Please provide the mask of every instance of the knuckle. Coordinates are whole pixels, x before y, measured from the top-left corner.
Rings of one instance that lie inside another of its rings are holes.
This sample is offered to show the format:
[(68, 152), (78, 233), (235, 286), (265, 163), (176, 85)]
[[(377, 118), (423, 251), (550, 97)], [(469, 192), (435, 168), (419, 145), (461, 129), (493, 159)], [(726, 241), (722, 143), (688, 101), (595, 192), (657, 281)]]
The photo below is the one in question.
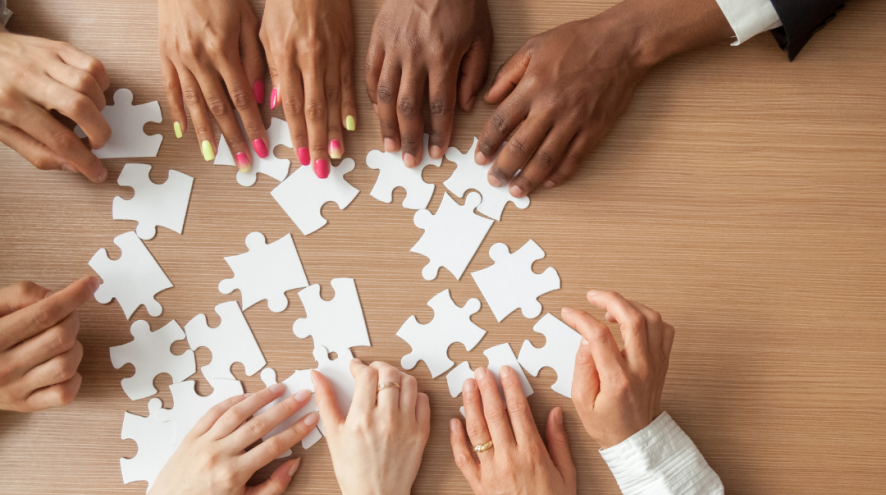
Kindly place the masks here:
[(397, 110), (400, 115), (405, 118), (412, 118), (416, 116), (418, 111), (417, 106), (413, 99), (409, 97), (401, 97), (398, 102)]
[(305, 113), (306, 119), (312, 122), (325, 122), (326, 118), (326, 110), (325, 103), (317, 99), (310, 99), (305, 106)]
[(91, 104), (91, 101), (85, 96), (78, 93), (70, 98), (65, 105), (64, 109), (72, 115), (81, 115), (86, 112)]
[(521, 401), (512, 401), (507, 404), (508, 413), (514, 416), (521, 416), (525, 414), (527, 410), (527, 406), (525, 402)]
[(385, 85), (379, 85), (377, 92), (377, 97), (380, 102), (387, 104), (392, 102), (394, 95), (392, 90), (389, 86)]
[(292, 97), (284, 97), (282, 101), (283, 101), (283, 105), (284, 113), (288, 115), (292, 115), (294, 117), (298, 117), (303, 116), (304, 112), (304, 107), (300, 98)]
[(646, 321), (642, 314), (638, 312), (630, 312), (626, 317), (626, 324), (633, 328), (639, 328), (645, 325)]
[(467, 425), (467, 429), (469, 434), (471, 438), (476, 438), (478, 439), (485, 438), (486, 433), (486, 429), (478, 422), (472, 422)]
[(73, 88), (77, 91), (81, 93), (87, 92), (91, 85), (92, 77), (88, 75), (84, 74), (78, 74), (71, 83)]
[(458, 454), (455, 460), (458, 467), (463, 470), (469, 467), (470, 466), (470, 462), (468, 457), (462, 454)]
[(95, 76), (105, 73), (105, 68), (103, 64), (100, 60), (90, 57), (86, 65), (86, 71)]
[(40, 286), (32, 282), (28, 281), (23, 281), (15, 284), (13, 288), (14, 292), (16, 298), (20, 300), (25, 298), (31, 295), (31, 294), (35, 294), (40, 290)]
[(253, 96), (240, 88), (230, 91), (231, 100), (235, 108), (242, 111), (248, 109), (250, 104), (255, 101)]
[(198, 93), (192, 88), (188, 87), (183, 89), (182, 95), (184, 102), (189, 106), (197, 105), (200, 99)]
[(658, 324), (663, 322), (661, 314), (657, 311), (653, 310), (650, 310), (648, 318), (648, 322)]
[(76, 148), (82, 145), (82, 143), (78, 137), (72, 132), (66, 129), (64, 129), (56, 134), (53, 139), (58, 144), (61, 149), (71, 150)]
[(57, 393), (57, 401), (59, 405), (64, 406), (71, 404), (75, 399), (80, 387), (61, 387)]
[(505, 132), (507, 128), (507, 121), (506, 117), (502, 114), (497, 112), (491, 117), (490, 122), (493, 128), (496, 132), (500, 134)]
[(515, 154), (522, 157), (526, 155), (528, 151), (527, 145), (525, 143), (521, 138), (515, 137), (508, 142), (508, 145)]
[(441, 116), (446, 115), (449, 111), (449, 107), (448, 103), (445, 99), (441, 98), (434, 98), (430, 103), (430, 109), (431, 115), (436, 116)]
[(341, 89), (336, 85), (331, 86), (327, 86), (325, 91), (326, 97), (328, 104), (337, 104), (341, 99)]
[(207, 106), (211, 114), (216, 118), (225, 116), (228, 112), (227, 107), (227, 103), (224, 98), (220, 97), (216, 95), (214, 95), (207, 98)]
[(60, 326), (53, 332), (51, 348), (57, 353), (63, 353), (72, 349), (77, 341), (76, 336), (76, 332)]
[(362, 380), (370, 380), (377, 379), (378, 373), (376, 369), (372, 367), (366, 367), (361, 369), (360, 373)]
[(247, 422), (246, 425), (250, 433), (251, 433), (255, 436), (261, 436), (265, 428), (265, 423), (260, 416)]
[(554, 164), (554, 156), (549, 150), (541, 149), (536, 152), (535, 157), (536, 164), (544, 171), (549, 170)]

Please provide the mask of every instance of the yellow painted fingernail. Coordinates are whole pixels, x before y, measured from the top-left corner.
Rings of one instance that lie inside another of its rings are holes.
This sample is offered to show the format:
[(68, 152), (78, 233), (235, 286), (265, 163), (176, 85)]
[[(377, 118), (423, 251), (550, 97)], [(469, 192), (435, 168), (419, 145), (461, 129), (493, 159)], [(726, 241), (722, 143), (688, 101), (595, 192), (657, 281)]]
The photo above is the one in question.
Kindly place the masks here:
[(214, 160), (215, 156), (214, 150), (211, 143), (207, 140), (203, 140), (201, 144), (202, 153), (205, 161), (210, 161)]
[(176, 138), (182, 138), (183, 134), (181, 126), (179, 122), (175, 120), (174, 125), (174, 130)]
[(356, 126), (354, 117), (350, 115), (349, 114), (346, 118), (345, 122), (345, 126), (348, 131), (355, 131)]

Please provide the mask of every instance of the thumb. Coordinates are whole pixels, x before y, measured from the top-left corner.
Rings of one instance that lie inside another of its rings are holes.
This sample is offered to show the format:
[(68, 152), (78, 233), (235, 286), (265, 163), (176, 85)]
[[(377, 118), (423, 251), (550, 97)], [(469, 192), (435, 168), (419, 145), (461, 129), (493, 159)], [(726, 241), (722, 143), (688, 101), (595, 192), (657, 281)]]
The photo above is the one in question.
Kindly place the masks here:
[(575, 468), (570, 453), (568, 437), (564, 423), (562, 409), (558, 407), (551, 410), (549, 414), (545, 430), (548, 450), (554, 464), (565, 480), (574, 482), (575, 474)]
[(579, 402), (587, 406), (593, 406), (600, 391), (600, 379), (591, 348), (586, 337), (583, 336), (581, 343), (575, 357), (573, 380), (571, 395), (573, 402)]
[(300, 464), (300, 458), (283, 463), (280, 467), (277, 468), (268, 480), (256, 486), (246, 488), (244, 495), (281, 495), (289, 485), (294, 474)]
[(315, 396), (320, 416), (324, 425), (326, 435), (331, 431), (333, 426), (336, 426), (344, 422), (345, 418), (340, 409), (334, 389), (330, 381), (321, 373), (315, 370), (311, 370), (311, 377), (314, 387)]
[(492, 86), (483, 99), (488, 103), (493, 104), (497, 104), (504, 100), (519, 84), (527, 70), (532, 57), (529, 52), (522, 48), (500, 67), (493, 82)]
[(489, 44), (481, 40), (477, 40), (471, 46), (463, 58), (461, 63), (459, 84), (458, 89), (458, 98), (459, 104), (463, 110), (468, 112), (472, 110), (475, 104), (476, 96), (486, 83), (491, 52)]

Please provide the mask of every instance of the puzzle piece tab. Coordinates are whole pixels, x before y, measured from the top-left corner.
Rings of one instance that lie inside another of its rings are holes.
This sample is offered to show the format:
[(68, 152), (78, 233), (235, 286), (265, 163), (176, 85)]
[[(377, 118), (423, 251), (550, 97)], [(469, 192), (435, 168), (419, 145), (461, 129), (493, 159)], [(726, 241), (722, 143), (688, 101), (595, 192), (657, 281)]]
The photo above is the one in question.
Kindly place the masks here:
[(348, 158), (341, 161), (339, 165), (330, 167), (329, 176), (325, 179), (318, 178), (311, 167), (307, 166), (300, 167), (270, 193), (304, 235), (309, 235), (324, 226), (327, 222), (320, 212), (326, 202), (335, 202), (340, 209), (345, 209), (360, 192), (344, 179), (344, 175), (352, 171), (356, 167), (353, 159)]
[[(286, 387), (285, 393), (258, 411), (254, 416), (260, 415), (301, 390), (313, 390), (309, 375), (307, 376), (309, 383), (304, 385), (301, 381), (306, 375), (297, 371), (292, 375), (282, 382)], [(283, 421), (267, 434), (262, 437), (264, 442), (289, 428), (306, 415), (313, 411), (319, 411), (313, 394), (308, 403), (291, 416)], [(308, 449), (321, 439), (320, 431), (315, 427), (301, 442), (303, 448)], [(271, 368), (264, 368), (261, 373), (261, 378), (265, 385), (269, 387), (277, 383), (276, 371)], [(290, 450), (279, 457), (289, 457), (293, 452)]]
[(179, 446), (184, 438), (193, 427), (212, 407), (229, 398), (244, 394), (241, 381), (227, 379), (208, 379), (213, 388), (213, 393), (206, 397), (198, 395), (195, 388), (196, 382), (190, 380), (169, 385), (173, 400), (173, 408), (169, 409), (161, 408), (161, 399), (153, 398), (149, 403), (149, 409), (156, 408), (156, 418), (162, 422), (172, 422), (175, 427), (175, 434), (172, 441), (175, 449)]
[(525, 340), (519, 353), (518, 362), (531, 374), (537, 377), (542, 367), (551, 367), (557, 372), (557, 380), (551, 388), (562, 395), (571, 398), (571, 391), (574, 373), (575, 358), (581, 343), (582, 338), (580, 334), (549, 313), (540, 320), (533, 326), (534, 331), (543, 334), (547, 341), (543, 348), (535, 348), (530, 341)]
[(179, 355), (172, 354), (170, 346), (176, 341), (185, 339), (185, 333), (174, 319), (163, 327), (152, 332), (148, 322), (140, 320), (133, 323), (130, 330), (134, 340), (125, 344), (110, 348), (111, 363), (117, 370), (129, 362), (136, 367), (134, 375), (121, 381), (122, 388), (131, 400), (139, 400), (158, 393), (152, 382), (158, 374), (166, 373), (171, 376), (173, 383), (181, 382), (196, 373), (196, 359), (193, 351), (189, 350)]
[(445, 187), (458, 197), (462, 197), (467, 190), (474, 189), (482, 195), (482, 202), (477, 209), (477, 211), (496, 220), (501, 220), (501, 216), (507, 202), (511, 202), (520, 209), (526, 209), (531, 202), (527, 195), (522, 198), (516, 198), (510, 195), (509, 188), (510, 183), (497, 187), (490, 185), (487, 179), (487, 175), (495, 160), (486, 165), (478, 165), (474, 159), (478, 141), (475, 136), (471, 149), (465, 154), (460, 153), (457, 148), (451, 147), (446, 153), (446, 158), (456, 163), (457, 168), (450, 178), (444, 182)]
[(240, 289), (243, 309), (247, 309), (259, 301), (267, 299), (270, 310), (274, 312), (282, 312), (288, 307), (288, 299), (285, 292), (293, 289), (307, 287), (308, 281), (290, 233), (271, 244), (266, 244), (264, 235), (259, 232), (254, 232), (247, 235), (246, 242), (249, 252), (224, 258), (235, 274), (234, 278), (224, 280), (219, 283), (219, 291), (224, 294), (229, 294), (236, 289)]
[[(108, 142), (100, 149), (93, 150), (93, 154), (100, 159), (125, 158), (156, 157), (163, 139), (162, 134), (148, 135), (144, 133), (144, 125), (148, 122), (162, 123), (162, 114), (159, 102), (155, 101), (138, 105), (132, 105), (133, 95), (129, 89), (121, 88), (114, 93), (114, 105), (106, 105), (101, 114), (107, 122), (112, 130), (112, 135)], [(80, 126), (76, 126), (74, 132), (79, 138), (87, 137)]]
[(194, 178), (174, 170), (169, 170), (167, 182), (160, 184), (153, 183), (149, 177), (151, 165), (131, 163), (125, 165), (118, 178), (118, 185), (134, 188), (135, 196), (128, 200), (118, 196), (114, 198), (112, 206), (112, 219), (133, 220), (139, 222), (135, 232), (142, 239), (151, 239), (156, 235), (156, 226), (163, 226), (181, 235), (187, 211)]
[(220, 379), (235, 379), (230, 368), (234, 362), (243, 363), (246, 376), (252, 376), (265, 366), (266, 362), (251, 330), (236, 301), (230, 301), (216, 306), (214, 311), (221, 317), (221, 324), (215, 328), (209, 328), (205, 314), (199, 314), (186, 324), (185, 329), (190, 348), (194, 351), (200, 347), (206, 347), (212, 352), (212, 361), (200, 369), (207, 380)]
[(121, 434), (121, 440), (133, 440), (137, 443), (138, 449), (136, 456), (132, 458), (120, 458), (120, 468), (124, 484), (139, 481), (148, 481), (148, 492), (160, 472), (175, 451), (177, 446), (174, 442), (175, 432), (175, 424), (171, 422), (162, 422), (157, 418), (162, 402), (158, 399), (153, 399), (148, 403), (149, 417), (143, 417), (125, 411)]
[(406, 196), (401, 205), (405, 208), (417, 210), (427, 208), (435, 189), (435, 184), (424, 182), (422, 175), (424, 168), (429, 165), (440, 167), (443, 159), (434, 159), (430, 157), (428, 144), (429, 138), (428, 134), (424, 134), (424, 153), (420, 164), (414, 168), (405, 167), (402, 156), (402, 149), (395, 152), (382, 152), (378, 150), (373, 150), (367, 155), (366, 162), (369, 168), (379, 170), (379, 174), (370, 195), (374, 198), (385, 203), (391, 203), (393, 199), (393, 190), (398, 187), (406, 189)]
[[(267, 175), (279, 181), (283, 181), (288, 176), (291, 163), (290, 160), (277, 158), (274, 152), (275, 148), (281, 145), (292, 149), (291, 137), (286, 121), (276, 118), (272, 118), (271, 123), (267, 130), (269, 143), (268, 150), (268, 155), (264, 158), (259, 157), (252, 146), (248, 146), (251, 153), (251, 169), (247, 172), (238, 171), (236, 176), (238, 183), (242, 186), (251, 186), (255, 184), (258, 172)], [(214, 164), (236, 166), (236, 161), (223, 135), (218, 145), (218, 150)], [(241, 129), (245, 130), (240, 120)]]
[(323, 347), (340, 355), (353, 347), (370, 345), (368, 330), (365, 321), (361, 304), (354, 279), (346, 278), (337, 278), (330, 281), (336, 295), (332, 301), (324, 301), (320, 295), (320, 285), (312, 285), (298, 293), (308, 317), (296, 320), (293, 325), (293, 332), (299, 338), (313, 337), (314, 348)]

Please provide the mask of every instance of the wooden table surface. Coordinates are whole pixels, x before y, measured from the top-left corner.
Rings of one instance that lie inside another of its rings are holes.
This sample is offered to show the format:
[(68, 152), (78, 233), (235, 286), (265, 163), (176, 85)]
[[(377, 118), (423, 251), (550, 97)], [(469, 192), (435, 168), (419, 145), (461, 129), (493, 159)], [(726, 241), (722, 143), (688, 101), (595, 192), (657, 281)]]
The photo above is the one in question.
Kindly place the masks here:
[[(658, 309), (678, 330), (662, 404), (696, 443), (731, 493), (875, 493), (886, 484), (886, 330), (886, 55), (886, 3), (856, 0), (791, 63), (767, 34), (734, 49), (725, 44), (673, 59), (650, 72), (624, 117), (567, 186), (535, 193), (528, 211), (509, 205), (467, 271), (489, 265), (488, 248), (501, 241), (515, 249), (532, 238), (548, 253), (535, 270), (553, 265), (561, 275), (563, 289), (540, 298), (547, 313), (568, 305), (588, 307), (583, 295), (588, 288), (611, 288)], [(142, 160), (153, 165), (152, 178), (162, 183), (171, 167), (196, 177), (183, 236), (163, 229), (147, 245), (176, 287), (158, 294), (164, 314), (152, 319), (142, 306), (131, 320), (148, 319), (155, 328), (173, 318), (182, 325), (201, 312), (217, 325), (214, 305), (240, 297), (218, 293), (217, 282), (232, 275), (222, 257), (245, 252), (245, 235), (259, 230), (272, 240), (292, 232), (310, 281), (322, 285), (325, 298), (332, 297), (331, 278), (356, 277), (373, 346), (354, 349), (359, 358), (397, 364), (410, 347), (394, 334), (411, 314), (426, 323), (434, 316), (426, 301), (448, 287), (459, 304), (482, 295), (468, 275), (458, 282), (446, 271), (429, 283), (420, 277), (426, 258), (408, 251), (423, 232), (412, 225), (413, 212), (400, 207), (402, 190), (390, 206), (368, 196), (377, 174), (364, 165), (367, 151), (381, 147), (377, 122), (360, 83), (358, 131), (345, 137), (346, 154), (358, 163), (347, 179), (362, 191), (346, 211), (329, 204), (322, 210), (330, 224), (306, 239), (268, 194), (277, 182), (264, 175), (249, 189), (237, 185), (232, 168), (203, 163), (192, 129), (176, 141), (162, 88), (157, 49), (157, 12), (155, 2), (108, 0), (87, 2), (12, 0), (12, 31), (67, 41), (105, 62), (114, 88), (131, 88), (137, 103), (160, 100), (165, 121), (145, 129), (165, 136), (158, 158)], [(119, 439), (124, 410), (146, 416), (148, 400), (129, 401), (119, 384), (134, 368), (113, 369), (107, 348), (130, 341), (129, 324), (118, 305), (90, 302), (81, 311), (83, 387), (70, 407), (33, 414), (0, 413), (0, 493), (145, 493), (145, 482), (123, 485), (117, 458), (136, 455), (136, 443)], [(124, 160), (106, 160), (111, 175), (102, 186), (63, 172), (40, 172), (4, 146), (0, 150), (0, 286), (28, 279), (55, 290), (89, 272), (88, 259), (102, 247), (119, 256), (112, 238), (134, 228), (134, 222), (111, 220), (112, 198), (133, 194), (115, 183)], [(603, 12), (613, 1), (544, 0), (490, 0), (496, 39), (493, 69), (531, 37), (563, 22)], [(444, 377), (432, 380), (423, 362), (413, 372), (433, 405), (432, 433), (414, 492), (424, 494), (471, 493), (451, 458), (447, 420), (458, 415), (459, 400), (450, 399)], [(579, 474), (579, 493), (617, 494), (617, 486), (584, 430), (570, 401), (550, 390), (556, 374), (548, 368), (531, 381), (536, 393), (529, 399), (540, 426), (551, 406), (563, 406)], [(292, 322), (306, 313), (292, 290), (288, 310), (274, 315), (262, 302), (244, 312), (269, 363), (281, 377), (313, 365), (310, 341), (293, 337)], [(545, 341), (518, 312), (498, 325), (485, 303), (473, 320), (489, 332), (472, 353), (453, 345), (449, 357), (485, 366), (484, 349), (508, 341), (516, 352), (526, 338), (541, 347)], [(293, 449), (304, 461), (288, 493), (338, 493), (325, 441), (308, 450)], [(379, 1), (354, 1), (357, 81), (363, 81), (363, 61)], [(465, 151), (494, 108), (481, 103), (472, 114), (457, 114), (453, 144)], [(435, 212), (454, 164), (448, 161), (423, 175), (438, 185), (430, 208)], [(264, 386), (236, 363), (233, 370), (251, 392)], [(168, 407), (170, 378), (162, 374), (154, 381)], [(197, 351), (199, 367), (210, 360), (206, 348)], [(212, 390), (198, 372), (200, 393)], [(264, 118), (283, 114), (263, 107)]]

